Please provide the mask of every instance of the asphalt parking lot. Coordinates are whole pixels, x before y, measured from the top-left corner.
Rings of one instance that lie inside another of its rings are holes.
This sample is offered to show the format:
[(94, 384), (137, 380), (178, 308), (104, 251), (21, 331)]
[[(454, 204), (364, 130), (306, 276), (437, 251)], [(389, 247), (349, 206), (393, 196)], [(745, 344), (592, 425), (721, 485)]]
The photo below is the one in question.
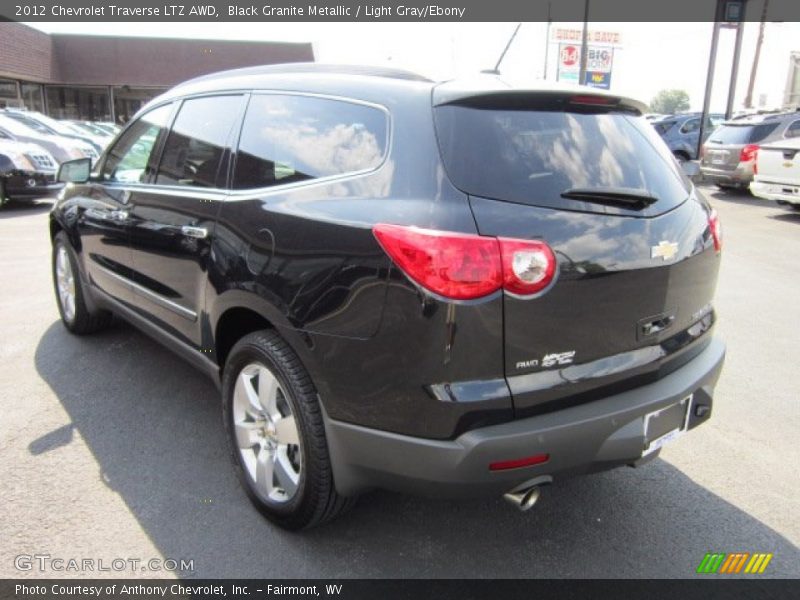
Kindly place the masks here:
[[(704, 187), (722, 217), (725, 249), (716, 303), (720, 317), (718, 332), (728, 343), (728, 359), (717, 390), (714, 418), (707, 424), (665, 448), (659, 459), (640, 469), (623, 469), (551, 485), (533, 511), (521, 514), (501, 499), (453, 501), (430, 500), (380, 492), (364, 496), (350, 514), (326, 527), (295, 535), (273, 528), (250, 506), (233, 475), (224, 441), (217, 393), (213, 385), (174, 355), (122, 322), (94, 337), (74, 338), (60, 324), (50, 281), (46, 201), (33, 206), (10, 206), (0, 211), (1, 318), (0, 355), (0, 477), (3, 493), (0, 527), (0, 577), (64, 576), (63, 572), (16, 569), (15, 556), (41, 554), (68, 559), (165, 558), (194, 560), (194, 571), (179, 574), (196, 577), (691, 577), (706, 552), (771, 552), (775, 555), (763, 577), (800, 577), (800, 444), (800, 371), (795, 364), (800, 352), (800, 327), (795, 310), (800, 291), (796, 262), (800, 252), (800, 212), (793, 213), (742, 193), (723, 193)], [(164, 572), (84, 572), (84, 576), (164, 576)]]

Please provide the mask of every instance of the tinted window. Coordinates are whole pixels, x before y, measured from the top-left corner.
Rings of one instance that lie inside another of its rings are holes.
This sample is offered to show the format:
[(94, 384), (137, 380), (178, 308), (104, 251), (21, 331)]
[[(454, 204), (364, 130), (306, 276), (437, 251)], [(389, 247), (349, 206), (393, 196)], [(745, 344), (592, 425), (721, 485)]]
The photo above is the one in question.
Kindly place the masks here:
[(687, 184), (666, 146), (645, 119), (614, 112), (593, 114), (537, 110), (494, 110), (456, 106), (441, 106), (435, 112), (440, 148), (448, 174), (456, 186), (470, 194), (527, 204), (560, 207), (568, 206), (570, 202), (560, 195), (570, 188), (630, 188), (643, 191), (659, 198), (653, 210), (666, 210), (687, 198)]
[(791, 138), (800, 137), (800, 120), (795, 120), (797, 121), (792, 122), (789, 126), (784, 134), (786, 138)]
[(710, 139), (711, 142), (723, 144), (730, 144), (734, 145), (756, 143), (761, 141), (773, 132), (779, 123), (765, 123), (756, 125), (736, 125), (730, 124), (721, 126), (714, 131)]
[(215, 96), (191, 99), (183, 102), (166, 141), (156, 180), (157, 184), (209, 187), (217, 186), (221, 174), (220, 170), (232, 128), (238, 117), (242, 96)]
[(387, 117), (380, 109), (338, 100), (298, 96), (269, 94), (252, 96), (247, 111), (236, 161), (234, 187), (238, 189), (256, 188), (361, 171), (377, 167), (383, 159), (387, 141)]
[(143, 182), (155, 171), (153, 151), (159, 138), (163, 133), (172, 109), (172, 105), (168, 104), (155, 109), (142, 116), (127, 129), (109, 152), (103, 168), (103, 178), (108, 181), (131, 182)]

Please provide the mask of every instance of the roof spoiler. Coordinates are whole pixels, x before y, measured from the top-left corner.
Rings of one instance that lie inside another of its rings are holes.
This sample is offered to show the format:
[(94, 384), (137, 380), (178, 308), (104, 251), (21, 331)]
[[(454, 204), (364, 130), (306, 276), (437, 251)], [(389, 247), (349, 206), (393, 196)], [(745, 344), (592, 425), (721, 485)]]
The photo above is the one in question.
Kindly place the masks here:
[(528, 89), (494, 86), (481, 88), (457, 86), (455, 81), (436, 86), (433, 95), (433, 106), (452, 105), (470, 106), (478, 108), (517, 109), (565, 110), (571, 107), (578, 109), (617, 110), (642, 114), (647, 111), (647, 105), (635, 99), (613, 94), (601, 89), (572, 86), (532, 88)]

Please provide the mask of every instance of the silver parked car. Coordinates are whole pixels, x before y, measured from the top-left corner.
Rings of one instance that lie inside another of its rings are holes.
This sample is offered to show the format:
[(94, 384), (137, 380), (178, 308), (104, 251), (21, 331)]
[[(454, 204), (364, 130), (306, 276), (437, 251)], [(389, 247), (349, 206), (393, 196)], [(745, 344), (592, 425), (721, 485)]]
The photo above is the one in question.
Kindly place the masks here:
[(800, 137), (800, 112), (764, 115), (738, 120), (727, 121), (715, 130), (703, 146), (700, 165), (703, 176), (722, 188), (730, 187), (745, 188), (753, 181), (757, 152), (761, 144), (792, 138)]
[(17, 141), (32, 143), (42, 147), (52, 154), (59, 163), (78, 158), (90, 158), (93, 162), (99, 157), (98, 153), (91, 145), (80, 140), (40, 132), (17, 120), (10, 118), (4, 114), (0, 113), (0, 137)]

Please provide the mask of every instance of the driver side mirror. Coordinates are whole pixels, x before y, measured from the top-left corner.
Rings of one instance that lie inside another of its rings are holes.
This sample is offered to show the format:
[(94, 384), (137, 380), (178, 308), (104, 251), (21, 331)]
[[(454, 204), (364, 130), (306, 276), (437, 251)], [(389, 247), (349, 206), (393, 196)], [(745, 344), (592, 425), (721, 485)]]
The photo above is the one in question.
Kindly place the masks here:
[(89, 180), (91, 169), (91, 158), (80, 158), (64, 162), (60, 166), (57, 175), (57, 181), (65, 183), (84, 183)]

